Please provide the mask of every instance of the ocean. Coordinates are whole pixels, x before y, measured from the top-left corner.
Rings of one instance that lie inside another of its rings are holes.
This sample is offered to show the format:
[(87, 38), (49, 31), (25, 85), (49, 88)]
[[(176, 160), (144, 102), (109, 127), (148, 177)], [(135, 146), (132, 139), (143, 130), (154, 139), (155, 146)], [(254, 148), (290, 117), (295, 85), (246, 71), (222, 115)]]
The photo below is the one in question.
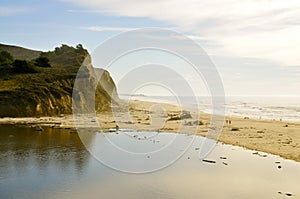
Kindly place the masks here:
[[(230, 116), (247, 117), (255, 119), (268, 119), (272, 120), (293, 121), (300, 122), (300, 96), (294, 97), (296, 96), (225, 96), (225, 115)], [(174, 104), (176, 105), (180, 104), (184, 107), (195, 108), (198, 106), (199, 110), (206, 113), (212, 113), (213, 108), (212, 103), (212, 98), (205, 96), (192, 97), (186, 96), (182, 97), (166, 96), (155, 96), (135, 95), (130, 97), (131, 99), (168, 103)], [(121, 98), (127, 98), (128, 100), (129, 95), (121, 95)]]

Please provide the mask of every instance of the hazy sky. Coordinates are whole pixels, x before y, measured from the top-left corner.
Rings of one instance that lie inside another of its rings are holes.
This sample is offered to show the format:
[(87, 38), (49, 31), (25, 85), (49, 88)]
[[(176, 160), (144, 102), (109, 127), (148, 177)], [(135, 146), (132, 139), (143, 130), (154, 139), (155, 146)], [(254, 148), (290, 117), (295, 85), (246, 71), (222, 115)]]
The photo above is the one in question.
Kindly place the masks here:
[(40, 50), (51, 50), (62, 43), (73, 45), (81, 43), (91, 52), (103, 41), (120, 32), (142, 27), (157, 27), (168, 28), (184, 34), (197, 42), (209, 55), (219, 71), (227, 95), (300, 95), (300, 0), (192, 0), (188, 1), (176, 0), (154, 0), (150, 1), (136, 0), (69, 0), (45, 1), (35, 0), (27, 1), (1, 0), (0, 5), (0, 43), (19, 45)]

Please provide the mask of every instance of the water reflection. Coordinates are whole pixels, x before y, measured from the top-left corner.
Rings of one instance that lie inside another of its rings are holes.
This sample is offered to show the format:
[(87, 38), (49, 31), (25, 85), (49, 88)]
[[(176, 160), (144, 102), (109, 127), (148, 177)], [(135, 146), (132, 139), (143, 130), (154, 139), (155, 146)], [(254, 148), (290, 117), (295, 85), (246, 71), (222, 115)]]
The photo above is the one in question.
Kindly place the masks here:
[[(157, 172), (141, 175), (130, 175), (114, 171), (102, 165), (87, 152), (77, 134), (69, 130), (65, 130), (46, 128), (42, 133), (30, 128), (2, 125), (0, 129), (0, 198), (73, 198), (100, 198), (117, 199), (121, 198), (128, 199), (150, 199), (155, 198), (170, 199), (178, 199), (185, 198), (189, 199), (202, 198), (224, 199), (241, 198), (284, 198), (288, 197), (299, 198), (300, 194), (299, 186), (300, 182), (300, 163), (267, 154), (267, 156), (259, 156), (248, 150), (228, 145), (218, 144), (208, 158), (216, 163), (209, 163), (198, 160), (198, 148), (204, 140), (198, 136), (191, 148), (173, 165)], [(134, 149), (141, 151), (148, 150), (154, 150), (172, 138), (172, 134), (163, 134), (156, 138), (159, 142), (148, 141), (144, 140), (142, 146), (140, 140), (133, 133), (134, 142), (126, 135), (112, 133), (107, 135), (101, 133), (91, 133), (86, 138), (96, 151), (98, 150), (96, 142), (100, 137), (107, 136), (116, 144), (131, 150)], [(159, 161), (152, 157), (145, 158), (146, 162)], [(126, 156), (119, 164), (126, 164)], [(113, 158), (117, 157), (113, 154), (106, 154)], [(182, 137), (183, 141), (189, 136)], [(280, 169), (276, 162), (280, 162)], [(144, 137), (148, 134), (140, 135)], [(140, 150), (136, 147), (142, 147)]]
[(45, 127), (45, 131), (41, 132), (37, 132), (32, 128), (28, 128), (6, 125), (2, 125), (1, 127), (0, 150), (1, 170), (11, 168), (17, 165), (18, 170), (32, 167), (33, 165), (38, 167), (42, 170), (52, 164), (60, 165), (61, 169), (67, 168), (71, 165), (74, 165), (77, 170), (81, 171), (88, 162), (89, 156), (76, 133), (70, 130), (54, 129)]
[[(45, 189), (52, 184), (64, 182), (63, 177), (77, 176), (85, 172), (86, 164), (87, 166), (91, 157), (85, 149), (80, 140), (77, 134), (70, 130), (54, 129), (45, 127), (44, 131), (40, 132), (34, 130), (34, 128), (26, 128), (18, 126), (4, 125), (0, 125), (0, 198), (25, 198), (26, 194)], [(32, 198), (33, 196), (29, 194), (28, 198)], [(22, 190), (26, 192), (25, 196)]]

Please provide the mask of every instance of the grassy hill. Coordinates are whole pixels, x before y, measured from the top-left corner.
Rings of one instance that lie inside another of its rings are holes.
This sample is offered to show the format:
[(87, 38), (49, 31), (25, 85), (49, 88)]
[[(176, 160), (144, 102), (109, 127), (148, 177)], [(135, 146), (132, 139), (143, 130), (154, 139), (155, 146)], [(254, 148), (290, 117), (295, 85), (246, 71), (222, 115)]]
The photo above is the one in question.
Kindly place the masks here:
[(41, 52), (41, 51), (32, 50), (16, 46), (15, 46), (0, 44), (0, 52), (2, 51), (6, 51), (10, 52), (13, 56), (14, 58), (19, 59), (31, 60), (36, 58), (40, 56)]
[[(90, 54), (80, 45), (73, 47), (65, 45), (56, 48), (53, 51), (45, 52), (36, 51), (14, 46), (0, 44), (0, 53), (4, 50), (13, 55), (13, 60), (5, 61), (0, 67), (0, 117), (49, 116), (53, 116), (61, 114), (72, 114), (72, 95), (74, 82), (79, 68), (84, 60)], [(103, 73), (96, 90), (96, 102), (95, 107), (97, 111), (110, 110), (111, 94), (115, 88), (115, 84), (107, 71), (102, 71)], [(49, 66), (45, 67), (41, 67), (36, 63), (39, 56), (49, 61)], [(96, 73), (99, 69), (95, 70), (90, 62), (86, 64), (87, 72), (90, 74)], [(15, 70), (21, 66), (25, 65), (31, 70)], [(94, 75), (92, 74), (87, 81), (97, 82)], [(80, 102), (84, 103), (84, 100), (80, 100)], [(25, 59), (25, 61), (20, 60)]]

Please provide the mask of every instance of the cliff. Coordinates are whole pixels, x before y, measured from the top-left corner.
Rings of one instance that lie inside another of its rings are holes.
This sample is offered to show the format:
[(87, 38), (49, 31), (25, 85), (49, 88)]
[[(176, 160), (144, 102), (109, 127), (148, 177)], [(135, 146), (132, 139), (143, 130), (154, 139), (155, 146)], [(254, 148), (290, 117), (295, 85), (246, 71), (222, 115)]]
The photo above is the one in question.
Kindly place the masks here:
[[(36, 51), (14, 46), (9, 46), (0, 44), (0, 53), (5, 55), (4, 58), (0, 56), (0, 117), (25, 117), (48, 116), (56, 116), (62, 114), (72, 114), (72, 98), (74, 82), (78, 71), (85, 58), (89, 57), (89, 53), (79, 43), (76, 48), (65, 45), (58, 47), (53, 51), (45, 52)], [(115, 85), (108, 72), (102, 69), (96, 69), (91, 65), (90, 59), (86, 59), (85, 64), (87, 71), (90, 75), (88, 77), (89, 82), (97, 83), (94, 96), (95, 98), (95, 109), (98, 111), (105, 111), (110, 110), (110, 104), (117, 101), (112, 98), (112, 93), (116, 90)], [(99, 82), (96, 77), (100, 70), (102, 74)], [(82, 98), (79, 102), (84, 106), (85, 101)], [(13, 59), (7, 55), (9, 52)], [(74, 91), (79, 93), (83, 91)]]

